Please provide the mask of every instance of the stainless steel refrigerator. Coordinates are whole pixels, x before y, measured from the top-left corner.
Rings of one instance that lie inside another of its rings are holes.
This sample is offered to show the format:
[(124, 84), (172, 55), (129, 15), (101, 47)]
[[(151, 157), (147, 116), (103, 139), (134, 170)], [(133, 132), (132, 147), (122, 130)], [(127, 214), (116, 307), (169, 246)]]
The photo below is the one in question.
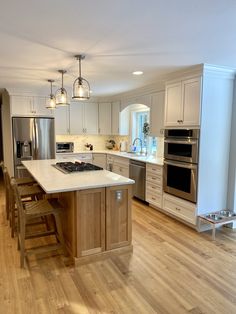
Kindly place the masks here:
[(54, 118), (39, 118), (16, 117), (12, 118), (13, 134), (13, 141), (14, 163), (14, 167), (15, 177), (23, 177), (28, 175), (27, 171), (22, 164), (21, 161), (25, 160), (42, 159), (51, 159), (55, 158), (55, 133)]

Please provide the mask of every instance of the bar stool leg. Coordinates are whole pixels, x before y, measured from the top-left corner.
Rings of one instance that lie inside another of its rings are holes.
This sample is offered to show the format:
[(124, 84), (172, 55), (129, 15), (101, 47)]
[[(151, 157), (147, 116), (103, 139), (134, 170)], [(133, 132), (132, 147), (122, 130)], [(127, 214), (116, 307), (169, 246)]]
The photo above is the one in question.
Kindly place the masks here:
[(58, 234), (59, 240), (63, 248), (63, 249), (65, 256), (68, 255), (65, 244), (63, 233), (61, 221), (61, 216), (60, 218), (59, 213), (57, 214), (54, 213), (55, 220), (57, 232)]
[(19, 235), (20, 239), (20, 264), (22, 268), (24, 267), (25, 251), (25, 223), (26, 223), (24, 218), (23, 217), (19, 217), (24, 219), (20, 219), (20, 231)]

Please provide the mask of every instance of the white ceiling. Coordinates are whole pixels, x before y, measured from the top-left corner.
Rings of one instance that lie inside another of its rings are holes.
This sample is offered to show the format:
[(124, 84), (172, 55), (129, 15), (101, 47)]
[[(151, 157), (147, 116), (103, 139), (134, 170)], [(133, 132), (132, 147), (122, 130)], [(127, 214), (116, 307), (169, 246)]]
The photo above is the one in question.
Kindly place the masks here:
[[(236, 0), (230, 0), (126, 0), (39, 0), (10, 0), (1, 2), (0, 19), (0, 88), (17, 88), (25, 90), (49, 91), (48, 78), (57, 80), (56, 85), (60, 84), (58, 69), (66, 69), (69, 73), (65, 76), (66, 86), (70, 89), (73, 81), (77, 74), (77, 64), (73, 56), (79, 53), (85, 54), (86, 58), (82, 63), (82, 75), (90, 82), (93, 95), (100, 96), (115, 94), (143, 86), (154, 82), (164, 74), (193, 64), (208, 63), (236, 68)], [(135, 70), (142, 70), (145, 75), (136, 77), (131, 74)]]

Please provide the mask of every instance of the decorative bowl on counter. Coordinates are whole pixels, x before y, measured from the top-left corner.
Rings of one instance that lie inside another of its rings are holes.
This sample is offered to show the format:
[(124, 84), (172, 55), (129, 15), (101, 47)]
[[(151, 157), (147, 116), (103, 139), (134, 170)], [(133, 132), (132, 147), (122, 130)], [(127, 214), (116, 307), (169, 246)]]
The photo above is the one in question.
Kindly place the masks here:
[(107, 149), (113, 149), (115, 146), (115, 141), (113, 140), (108, 140), (107, 142), (106, 140), (106, 145), (105, 145)]

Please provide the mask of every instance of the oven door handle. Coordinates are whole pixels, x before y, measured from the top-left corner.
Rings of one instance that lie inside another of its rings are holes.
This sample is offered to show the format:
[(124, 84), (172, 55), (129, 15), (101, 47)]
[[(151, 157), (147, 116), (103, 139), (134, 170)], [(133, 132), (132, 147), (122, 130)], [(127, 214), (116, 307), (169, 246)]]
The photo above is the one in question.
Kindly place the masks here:
[(195, 140), (171, 140), (165, 139), (164, 142), (166, 143), (181, 144), (187, 144), (185, 145), (189, 144), (193, 144), (193, 145), (197, 144), (197, 141)]
[(168, 161), (166, 161), (165, 159), (164, 164), (180, 167), (182, 168), (193, 169), (197, 169), (197, 165), (189, 163), (180, 162)]

